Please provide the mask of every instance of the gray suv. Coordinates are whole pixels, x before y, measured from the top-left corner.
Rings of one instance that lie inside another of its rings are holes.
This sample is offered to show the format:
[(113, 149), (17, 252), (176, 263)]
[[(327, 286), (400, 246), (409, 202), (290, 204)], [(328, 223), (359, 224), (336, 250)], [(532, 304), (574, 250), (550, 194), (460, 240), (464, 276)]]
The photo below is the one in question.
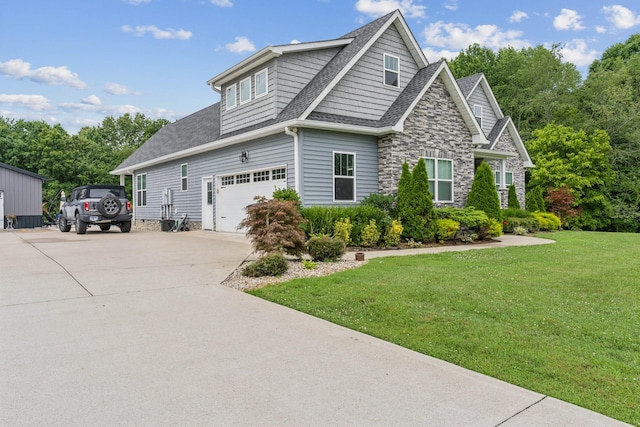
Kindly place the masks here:
[(85, 234), (88, 226), (98, 225), (102, 231), (108, 231), (112, 225), (117, 225), (125, 234), (131, 230), (131, 205), (126, 196), (125, 187), (116, 185), (86, 185), (74, 189), (62, 206), (57, 220), (59, 229), (63, 232), (69, 232), (73, 223), (77, 234)]

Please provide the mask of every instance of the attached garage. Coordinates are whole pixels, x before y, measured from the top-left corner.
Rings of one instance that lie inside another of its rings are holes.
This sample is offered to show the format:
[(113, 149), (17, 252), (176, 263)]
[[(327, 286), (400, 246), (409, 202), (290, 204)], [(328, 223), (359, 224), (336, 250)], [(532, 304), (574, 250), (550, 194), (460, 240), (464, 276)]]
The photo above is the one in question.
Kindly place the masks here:
[(254, 198), (261, 195), (271, 199), (274, 190), (287, 187), (285, 166), (280, 166), (267, 169), (252, 171), (245, 171), (217, 176), (216, 219), (216, 231), (238, 232), (237, 227), (246, 215), (246, 207), (255, 202)]

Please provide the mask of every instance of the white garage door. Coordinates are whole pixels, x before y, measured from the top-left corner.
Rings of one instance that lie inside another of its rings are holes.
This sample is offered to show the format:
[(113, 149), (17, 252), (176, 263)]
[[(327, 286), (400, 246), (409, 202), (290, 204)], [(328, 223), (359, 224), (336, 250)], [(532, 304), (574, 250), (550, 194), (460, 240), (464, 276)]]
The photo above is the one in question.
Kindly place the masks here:
[(216, 226), (216, 231), (238, 232), (237, 227), (246, 214), (245, 207), (255, 202), (253, 197), (258, 196), (272, 197), (275, 188), (286, 188), (286, 167), (278, 167), (263, 170), (223, 175), (217, 177)]

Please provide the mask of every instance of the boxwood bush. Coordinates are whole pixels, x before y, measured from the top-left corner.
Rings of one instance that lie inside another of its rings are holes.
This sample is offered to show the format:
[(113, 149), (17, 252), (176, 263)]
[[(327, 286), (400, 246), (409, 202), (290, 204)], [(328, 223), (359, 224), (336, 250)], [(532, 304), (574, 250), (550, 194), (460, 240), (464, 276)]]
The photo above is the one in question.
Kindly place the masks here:
[(309, 254), (313, 260), (322, 262), (329, 261), (335, 261), (340, 258), (344, 254), (346, 246), (345, 242), (341, 239), (328, 236), (316, 236), (310, 238), (307, 243), (307, 249)]
[(245, 267), (241, 273), (245, 276), (251, 277), (274, 276), (278, 276), (284, 274), (288, 269), (288, 264), (286, 259), (280, 252), (274, 252), (263, 257)]
[(472, 207), (460, 208), (446, 207), (444, 208), (435, 209), (436, 214), (439, 219), (451, 219), (458, 222), (461, 230), (466, 230), (479, 231), (484, 227), (488, 227), (489, 223), (489, 219), (487, 215), (484, 211)]
[(302, 217), (308, 221), (301, 225), (308, 236), (319, 235), (332, 235), (334, 231), (335, 222), (348, 218), (352, 227), (350, 235), (352, 245), (362, 246), (362, 230), (374, 219), (380, 233), (382, 233), (386, 225), (391, 222), (385, 211), (374, 206), (366, 205), (357, 205), (359, 206), (337, 207), (317, 206), (305, 207), (301, 209)]

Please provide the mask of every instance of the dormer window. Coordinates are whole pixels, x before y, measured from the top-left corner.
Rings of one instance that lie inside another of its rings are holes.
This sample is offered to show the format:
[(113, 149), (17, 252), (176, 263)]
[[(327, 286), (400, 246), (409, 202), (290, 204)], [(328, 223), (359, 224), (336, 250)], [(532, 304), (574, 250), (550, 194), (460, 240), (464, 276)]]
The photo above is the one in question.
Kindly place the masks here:
[(236, 84), (234, 84), (226, 88), (226, 109), (229, 110), (236, 107)]
[(240, 104), (243, 104), (250, 101), (251, 99), (251, 77), (248, 77), (240, 82)]
[(265, 69), (255, 74), (255, 98), (266, 95), (268, 92), (268, 86), (267, 82), (268, 78), (268, 73), (266, 67)]
[(480, 105), (474, 104), (473, 109), (474, 115), (481, 128), (482, 126), (482, 106)]
[(399, 58), (388, 54), (384, 54), (384, 85), (389, 86), (395, 87), (399, 87)]

